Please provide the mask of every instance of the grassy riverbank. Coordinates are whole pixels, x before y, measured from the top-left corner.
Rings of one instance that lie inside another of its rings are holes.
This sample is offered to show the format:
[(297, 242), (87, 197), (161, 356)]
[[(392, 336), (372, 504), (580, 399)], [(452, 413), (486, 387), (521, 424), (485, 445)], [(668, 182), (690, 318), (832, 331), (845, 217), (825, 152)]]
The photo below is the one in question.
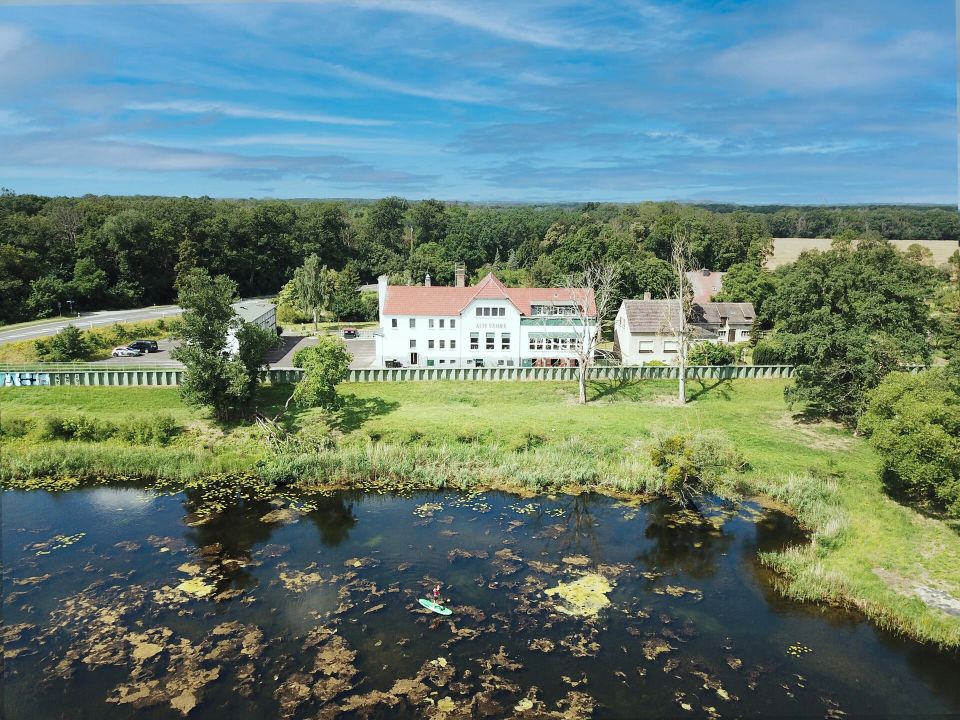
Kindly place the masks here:
[[(763, 558), (781, 573), (784, 592), (801, 599), (824, 600), (855, 606), (882, 625), (943, 645), (960, 647), (960, 619), (933, 607), (939, 602), (960, 601), (960, 536), (944, 523), (926, 518), (886, 497), (877, 476), (878, 461), (863, 440), (832, 424), (803, 422), (786, 408), (782, 399), (784, 381), (695, 381), (689, 389), (692, 402), (680, 408), (671, 401), (671, 383), (594, 384), (591, 404), (577, 406), (573, 384), (529, 383), (398, 383), (346, 385), (342, 389), (347, 401), (343, 410), (327, 422), (317, 410), (296, 413), (287, 418), (295, 438), (315, 448), (305, 453), (302, 445), (278, 456), (271, 451), (257, 427), (217, 425), (181, 403), (174, 388), (0, 388), (0, 422), (14, 432), (1, 437), (0, 476), (8, 486), (51, 486), (35, 479), (50, 474), (69, 487), (71, 478), (94, 476), (144, 477), (164, 485), (202, 484), (210, 474), (248, 474), (264, 480), (295, 479), (302, 488), (337, 483), (366, 486), (389, 479), (403, 486), (455, 487), (490, 486), (527, 491), (580, 487), (635, 493), (656, 489), (660, 480), (649, 459), (648, 444), (655, 434), (668, 431), (721, 432), (732, 440), (750, 465), (738, 484), (792, 508), (813, 533), (812, 545)], [(183, 431), (166, 446), (147, 440), (64, 441), (39, 439), (45, 417), (82, 416), (128, 428), (168, 415)], [(267, 388), (263, 402), (279, 408), (287, 388)], [(315, 450), (329, 434), (333, 446)]]

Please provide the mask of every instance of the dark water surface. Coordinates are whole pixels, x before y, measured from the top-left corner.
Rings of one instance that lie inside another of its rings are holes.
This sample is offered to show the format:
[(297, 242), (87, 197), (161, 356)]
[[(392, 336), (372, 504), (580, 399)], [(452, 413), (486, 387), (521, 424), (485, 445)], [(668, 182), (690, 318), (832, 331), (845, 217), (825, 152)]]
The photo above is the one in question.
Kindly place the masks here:
[[(882, 633), (856, 615), (783, 600), (756, 559), (757, 552), (804, 541), (791, 521), (780, 514), (714, 505), (699, 516), (662, 501), (637, 507), (594, 496), (523, 499), (501, 494), (301, 497), (284, 513), (268, 503), (245, 504), (198, 525), (190, 498), (159, 496), (141, 490), (100, 488), (59, 494), (6, 492), (3, 496), (3, 613), (6, 656), (3, 693), (6, 718), (117, 718), (392, 717), (612, 717), (788, 715), (810, 716), (947, 714), (960, 712), (960, 658)], [(422, 610), (415, 601), (439, 580), (454, 614), (446, 619)], [(565, 599), (547, 591), (571, 582), (594, 593)], [(594, 602), (595, 616), (570, 615)]]

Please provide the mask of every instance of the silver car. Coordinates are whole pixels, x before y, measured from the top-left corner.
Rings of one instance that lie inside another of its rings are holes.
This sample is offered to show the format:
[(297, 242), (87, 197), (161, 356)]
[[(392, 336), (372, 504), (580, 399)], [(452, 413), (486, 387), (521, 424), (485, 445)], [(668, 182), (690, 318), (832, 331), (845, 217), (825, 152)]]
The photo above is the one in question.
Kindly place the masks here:
[(138, 357), (144, 354), (142, 350), (125, 346), (121, 346), (113, 349), (111, 355), (114, 357)]

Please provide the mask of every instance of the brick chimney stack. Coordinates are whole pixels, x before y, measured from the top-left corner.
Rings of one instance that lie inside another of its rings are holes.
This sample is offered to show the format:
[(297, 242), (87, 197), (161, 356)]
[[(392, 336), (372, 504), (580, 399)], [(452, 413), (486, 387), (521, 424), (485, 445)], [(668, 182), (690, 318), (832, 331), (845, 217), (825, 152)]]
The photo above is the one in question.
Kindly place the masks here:
[(465, 265), (458, 264), (455, 269), (455, 287), (465, 287)]
[(651, 293), (650, 291), (646, 291), (643, 296), (643, 300), (647, 301), (651, 300)]

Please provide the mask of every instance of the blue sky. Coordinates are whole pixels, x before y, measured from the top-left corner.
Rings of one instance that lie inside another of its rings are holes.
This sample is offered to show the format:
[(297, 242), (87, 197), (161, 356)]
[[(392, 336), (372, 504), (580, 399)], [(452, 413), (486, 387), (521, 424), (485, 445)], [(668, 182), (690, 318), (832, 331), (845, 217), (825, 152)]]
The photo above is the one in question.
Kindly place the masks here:
[(149, 4), (72, 2), (15, 4), (0, 0), (0, 184), (20, 192), (197, 195), (224, 197), (377, 197), (395, 193), (412, 198), (537, 201), (678, 199), (762, 203), (942, 202), (957, 201), (957, 56), (954, 3), (949, 0), (847, 0), (651, 2), (644, 0), (471, 2), (452, 0), (386, 0)]

